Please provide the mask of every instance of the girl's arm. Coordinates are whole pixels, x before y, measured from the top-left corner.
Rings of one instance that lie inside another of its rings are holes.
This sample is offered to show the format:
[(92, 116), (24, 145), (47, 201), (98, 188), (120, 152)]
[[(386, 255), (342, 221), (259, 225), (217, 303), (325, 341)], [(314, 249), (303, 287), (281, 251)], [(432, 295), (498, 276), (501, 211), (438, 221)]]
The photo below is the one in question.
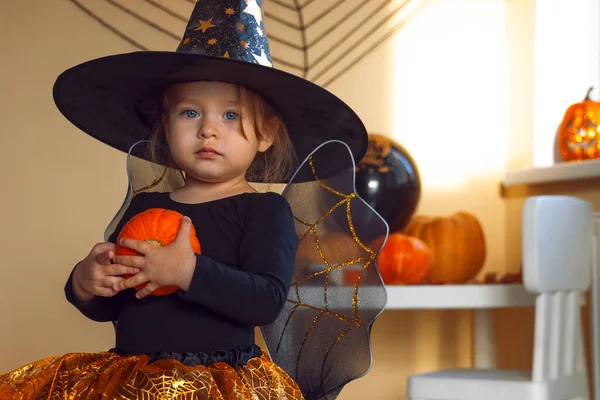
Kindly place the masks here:
[(261, 202), (250, 203), (246, 213), (245, 231), (240, 250), (240, 271), (217, 262), (203, 255), (196, 255), (196, 266), (188, 290), (178, 294), (183, 298), (207, 307), (239, 322), (254, 326), (267, 325), (275, 320), (286, 302), (294, 267), (295, 257), (298, 241), (291, 209), (284, 197), (274, 194), (265, 197)]
[[(78, 263), (72, 270), (64, 288), (65, 294), (67, 301), (76, 307), (82, 314), (91, 319), (98, 322), (105, 322), (117, 320), (119, 315), (121, 302), (124, 293), (120, 292), (110, 297), (96, 296), (87, 301), (82, 301), (75, 296), (74, 287), (77, 283), (74, 277), (75, 268), (80, 264)], [(107, 242), (116, 243), (117, 238), (125, 223), (136, 214), (142, 211), (144, 193), (136, 195), (133, 199)]]
[(73, 269), (68, 279), (64, 289), (67, 301), (73, 305), (84, 315), (93, 321), (102, 322), (114, 321), (118, 319), (118, 315), (120, 310), (120, 301), (123, 293), (118, 293), (111, 297), (94, 296), (91, 300), (83, 302), (78, 300), (74, 293), (73, 286), (73, 273), (77, 267), (77, 265)]

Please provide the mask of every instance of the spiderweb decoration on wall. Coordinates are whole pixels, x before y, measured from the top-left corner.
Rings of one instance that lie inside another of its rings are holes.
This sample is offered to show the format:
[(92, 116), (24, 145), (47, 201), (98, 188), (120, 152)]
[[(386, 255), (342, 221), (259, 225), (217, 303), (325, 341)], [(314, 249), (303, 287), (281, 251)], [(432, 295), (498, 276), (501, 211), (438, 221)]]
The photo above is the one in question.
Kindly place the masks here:
[[(394, 34), (430, 0), (264, 0), (263, 7), (265, 29), (269, 39), (274, 67), (310, 80), (324, 87), (328, 86)], [(188, 19), (196, 0), (69, 0), (105, 28), (140, 50), (174, 51), (180, 41)]]

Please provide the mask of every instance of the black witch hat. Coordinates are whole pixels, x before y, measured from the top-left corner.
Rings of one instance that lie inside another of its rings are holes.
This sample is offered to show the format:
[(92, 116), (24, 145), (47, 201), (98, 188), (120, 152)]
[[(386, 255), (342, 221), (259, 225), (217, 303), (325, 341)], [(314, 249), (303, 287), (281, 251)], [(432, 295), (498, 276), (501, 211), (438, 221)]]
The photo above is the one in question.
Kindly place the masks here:
[[(160, 96), (168, 85), (194, 81), (219, 81), (242, 85), (262, 95), (283, 117), (299, 160), (304, 160), (318, 145), (329, 140), (341, 140), (350, 147), (354, 159), (358, 162), (366, 152), (368, 141), (366, 129), (360, 119), (345, 103), (328, 91), (311, 82), (273, 67), (263, 20), (262, 0), (201, 0), (196, 3), (179, 46), (175, 52), (142, 51), (99, 58), (68, 69), (57, 78), (53, 92), (56, 105), (65, 117), (84, 132), (117, 149), (127, 152), (136, 141), (149, 138), (153, 125), (160, 114)], [(335, 170), (336, 159), (332, 156), (330, 169)], [(323, 164), (324, 174), (330, 168)]]

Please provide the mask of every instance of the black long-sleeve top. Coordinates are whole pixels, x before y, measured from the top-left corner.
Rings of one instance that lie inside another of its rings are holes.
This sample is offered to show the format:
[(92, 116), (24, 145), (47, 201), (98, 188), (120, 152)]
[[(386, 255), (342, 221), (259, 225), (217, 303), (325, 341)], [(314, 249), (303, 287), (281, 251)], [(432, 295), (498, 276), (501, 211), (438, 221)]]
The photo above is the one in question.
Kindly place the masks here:
[(109, 241), (115, 243), (124, 223), (139, 212), (152, 207), (171, 209), (191, 218), (201, 245), (202, 254), (197, 256), (196, 266), (189, 289), (164, 296), (148, 296), (142, 299), (135, 299), (135, 289), (127, 289), (112, 297), (96, 297), (86, 303), (78, 303), (73, 296), (71, 276), (65, 287), (66, 299), (89, 318), (96, 321), (118, 321), (116, 336), (116, 349), (122, 352), (140, 354), (166, 351), (175, 352), (207, 352), (245, 347), (254, 344), (254, 327), (268, 324), (276, 319), (286, 301), (292, 276), (298, 240), (290, 207), (284, 197), (274, 193), (247, 193), (201, 204), (183, 204), (171, 199), (169, 193), (142, 193), (135, 196)]

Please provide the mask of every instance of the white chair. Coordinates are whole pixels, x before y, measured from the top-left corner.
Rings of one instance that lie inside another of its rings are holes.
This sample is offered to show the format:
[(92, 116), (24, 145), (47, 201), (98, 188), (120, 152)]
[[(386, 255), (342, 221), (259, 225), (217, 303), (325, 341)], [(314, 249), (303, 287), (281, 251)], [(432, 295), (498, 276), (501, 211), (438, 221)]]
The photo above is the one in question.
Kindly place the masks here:
[(582, 296), (589, 287), (594, 246), (593, 222), (594, 216), (592, 205), (586, 201), (566, 196), (539, 196), (526, 199), (522, 213), (523, 280), (526, 289), (536, 294), (533, 366), (532, 371), (499, 370), (491, 369), (454, 369), (409, 376), (408, 381), (408, 395), (410, 400), (563, 400), (589, 397), (583, 348), (580, 311)]

